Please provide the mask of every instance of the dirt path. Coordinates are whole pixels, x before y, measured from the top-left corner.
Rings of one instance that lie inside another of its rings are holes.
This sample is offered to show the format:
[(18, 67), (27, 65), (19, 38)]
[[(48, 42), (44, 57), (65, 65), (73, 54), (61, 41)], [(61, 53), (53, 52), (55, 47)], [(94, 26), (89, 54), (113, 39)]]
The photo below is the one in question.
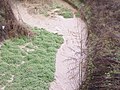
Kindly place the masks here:
[[(84, 75), (85, 70), (84, 65), (86, 55), (84, 53), (86, 48), (85, 44), (87, 36), (85, 25), (85, 23), (79, 18), (72, 18), (66, 19), (60, 16), (52, 17), (45, 17), (38, 15), (29, 15), (27, 11), (27, 8), (24, 7), (20, 4), (17, 5), (18, 9), (19, 10), (14, 10), (16, 14), (16, 18), (17, 17), (20, 15), (23, 21), (27, 24), (33, 27), (44, 28), (48, 31), (54, 33), (58, 33), (58, 34), (63, 36), (64, 40), (64, 42), (58, 50), (56, 56), (56, 63), (55, 68), (56, 66), (55, 76), (55, 80), (51, 83), (50, 88), (50, 90), (78, 90), (79, 86), (80, 85)], [(18, 13), (17, 11), (19, 11), (19, 14)]]

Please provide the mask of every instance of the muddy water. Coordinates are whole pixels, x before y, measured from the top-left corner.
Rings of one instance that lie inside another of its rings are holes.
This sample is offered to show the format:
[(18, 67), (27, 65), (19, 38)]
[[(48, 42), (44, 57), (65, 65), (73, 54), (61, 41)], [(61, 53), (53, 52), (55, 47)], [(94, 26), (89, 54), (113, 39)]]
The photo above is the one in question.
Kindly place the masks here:
[(66, 19), (60, 16), (51, 17), (47, 17), (34, 15), (29, 15), (26, 8), (19, 4), (20, 5), (17, 5), (19, 13), (15, 10), (14, 10), (16, 14), (16, 17), (21, 17), (24, 22), (29, 25), (33, 27), (44, 28), (48, 31), (54, 33), (58, 33), (58, 34), (63, 36), (64, 40), (64, 42), (58, 50), (56, 55), (56, 59), (55, 68), (56, 68), (55, 73), (55, 79), (50, 85), (50, 86), (49, 90), (78, 90), (79, 86), (80, 85), (84, 75), (85, 71), (85, 66), (84, 68), (85, 60), (86, 54), (85, 56), (86, 50), (86, 44), (85, 46), (87, 35), (85, 25), (85, 23), (79, 18), (72, 18)]
[(71, 19), (74, 21), (67, 23), (69, 24), (68, 28), (69, 28), (67, 33), (65, 32), (61, 33), (63, 34), (64, 42), (61, 46), (56, 55), (56, 65), (55, 80), (51, 85), (51, 86), (50, 90), (78, 90), (79, 86), (80, 85), (82, 80), (85, 77), (83, 77), (85, 72), (84, 63), (85, 65), (86, 49), (85, 43), (86, 39), (86, 31), (84, 23), (79, 19)]

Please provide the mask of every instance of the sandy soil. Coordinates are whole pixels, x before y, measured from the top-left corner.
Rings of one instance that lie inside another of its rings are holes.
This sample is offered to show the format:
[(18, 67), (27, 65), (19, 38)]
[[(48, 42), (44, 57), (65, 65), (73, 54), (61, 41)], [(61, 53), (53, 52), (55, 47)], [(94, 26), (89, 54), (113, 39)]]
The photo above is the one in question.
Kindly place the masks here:
[(58, 34), (63, 36), (64, 40), (64, 42), (58, 50), (56, 56), (56, 63), (55, 67), (56, 67), (55, 75), (55, 79), (50, 85), (50, 86), (49, 90), (78, 90), (80, 84), (84, 77), (85, 69), (86, 48), (86, 44), (85, 46), (87, 36), (87, 32), (85, 24), (80, 18), (75, 18), (77, 17), (66, 19), (61, 16), (50, 17), (46, 17), (39, 15), (32, 15), (28, 14), (27, 9), (28, 8), (26, 8), (20, 4), (17, 4), (17, 9), (14, 9), (15, 13), (16, 13), (16, 17), (22, 21), (23, 21), (27, 24), (32, 27), (44, 28), (48, 31), (54, 33), (58, 33)]

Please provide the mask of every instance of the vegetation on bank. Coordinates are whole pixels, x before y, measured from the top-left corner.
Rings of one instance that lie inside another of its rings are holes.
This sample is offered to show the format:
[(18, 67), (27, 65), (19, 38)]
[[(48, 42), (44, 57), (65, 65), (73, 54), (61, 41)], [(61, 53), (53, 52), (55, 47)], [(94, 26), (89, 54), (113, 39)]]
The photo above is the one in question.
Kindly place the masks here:
[(86, 80), (83, 85), (82, 90), (94, 90), (92, 89), (99, 90), (118, 90), (120, 89), (119, 84), (120, 86), (120, 27), (119, 23), (120, 9), (119, 11), (120, 5), (120, 1), (118, 0), (103, 0), (105, 1), (99, 0), (86, 0), (84, 4), (85, 4), (85, 7), (83, 8), (84, 12), (84, 20), (86, 20), (88, 28), (88, 34), (89, 32), (88, 39), (88, 63), (87, 76)]
[(2, 87), (6, 86), (5, 89), (6, 90), (48, 90), (48, 89), (50, 82), (52, 82), (54, 78), (55, 64), (55, 56), (58, 48), (59, 48), (63, 41), (62, 37), (57, 35), (57, 34), (50, 33), (46, 31), (43, 29), (38, 29), (36, 28), (32, 31), (38, 34), (29, 39), (25, 37), (17, 38), (15, 38), (11, 40), (6, 40), (3, 45), (0, 49), (0, 87)]

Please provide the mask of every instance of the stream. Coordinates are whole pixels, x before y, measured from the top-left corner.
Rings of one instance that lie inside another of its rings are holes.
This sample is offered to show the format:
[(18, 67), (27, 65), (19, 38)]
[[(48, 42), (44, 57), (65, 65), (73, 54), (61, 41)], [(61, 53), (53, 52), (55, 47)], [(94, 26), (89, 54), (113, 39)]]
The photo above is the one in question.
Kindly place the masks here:
[(46, 17), (39, 15), (31, 15), (27, 12), (27, 8), (22, 5), (23, 4), (18, 4), (17, 7), (18, 10), (14, 10), (17, 18), (19, 19), (19, 16), (23, 21), (23, 22), (32, 27), (44, 28), (46, 30), (53, 33), (57, 33), (58, 35), (62, 35), (64, 40), (64, 42), (58, 50), (56, 54), (55, 71), (55, 76), (54, 74), (55, 80), (52, 82), (51, 82), (49, 90), (78, 90), (80, 86), (82, 81), (84, 80), (85, 69), (85, 65), (86, 59), (85, 61), (86, 55), (86, 46), (87, 32), (85, 23), (79, 18), (74, 17), (72, 18), (68, 18), (66, 19), (61, 16), (57, 15), (54, 17)]

